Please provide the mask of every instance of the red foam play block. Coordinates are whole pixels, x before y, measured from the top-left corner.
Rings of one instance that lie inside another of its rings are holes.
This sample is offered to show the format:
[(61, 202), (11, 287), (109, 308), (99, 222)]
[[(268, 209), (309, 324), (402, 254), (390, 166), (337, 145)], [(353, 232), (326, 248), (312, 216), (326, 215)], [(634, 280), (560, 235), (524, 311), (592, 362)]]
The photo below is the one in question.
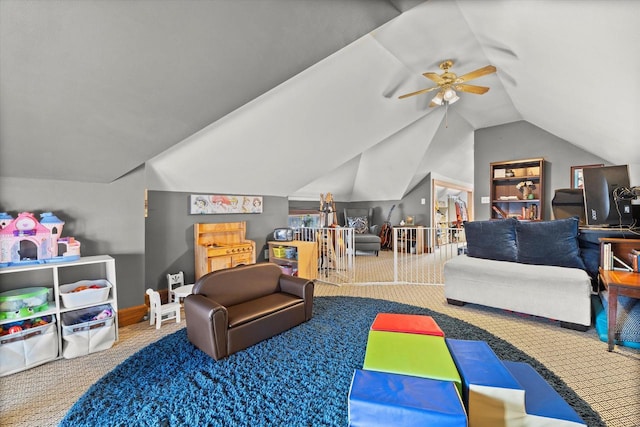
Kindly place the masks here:
[(390, 332), (395, 332), (419, 334), (444, 337), (444, 333), (431, 316), (421, 315), (402, 314), (392, 313), (379, 313), (376, 317), (371, 327), (372, 330)]

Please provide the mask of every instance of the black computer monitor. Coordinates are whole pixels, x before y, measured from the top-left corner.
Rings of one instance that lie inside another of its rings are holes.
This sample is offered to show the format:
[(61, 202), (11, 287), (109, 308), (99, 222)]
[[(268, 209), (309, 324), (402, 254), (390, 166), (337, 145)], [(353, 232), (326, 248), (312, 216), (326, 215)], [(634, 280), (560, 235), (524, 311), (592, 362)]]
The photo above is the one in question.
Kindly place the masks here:
[(633, 221), (631, 206), (631, 197), (629, 197), (630, 181), (628, 169), (628, 164), (595, 168), (583, 168), (583, 186), (585, 210), (585, 221), (588, 226), (606, 226), (631, 225)]
[(582, 189), (566, 189), (556, 189), (552, 203), (552, 210), (554, 219), (563, 219), (573, 217), (579, 217), (579, 225), (585, 225), (585, 209), (583, 191)]

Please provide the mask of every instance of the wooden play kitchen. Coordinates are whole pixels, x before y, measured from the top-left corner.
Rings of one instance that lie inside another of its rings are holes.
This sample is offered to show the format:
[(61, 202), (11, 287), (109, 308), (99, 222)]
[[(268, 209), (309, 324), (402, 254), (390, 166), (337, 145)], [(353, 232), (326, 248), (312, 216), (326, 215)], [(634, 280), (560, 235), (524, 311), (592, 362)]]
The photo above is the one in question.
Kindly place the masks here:
[(195, 280), (210, 272), (233, 267), (243, 264), (254, 264), (256, 261), (255, 242), (246, 238), (246, 221), (229, 223), (194, 223)]

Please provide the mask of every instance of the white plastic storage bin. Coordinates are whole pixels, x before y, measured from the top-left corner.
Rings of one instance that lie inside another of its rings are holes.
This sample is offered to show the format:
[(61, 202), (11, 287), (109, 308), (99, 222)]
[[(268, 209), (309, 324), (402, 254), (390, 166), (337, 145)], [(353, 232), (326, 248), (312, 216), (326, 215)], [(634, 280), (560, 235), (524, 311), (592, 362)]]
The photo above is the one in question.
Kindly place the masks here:
[(58, 355), (58, 338), (57, 329), (55, 323), (55, 316), (51, 316), (51, 320), (48, 324), (23, 330), (21, 332), (0, 336), (0, 376), (4, 376), (56, 359)]
[[(61, 285), (59, 287), (60, 294), (64, 308), (73, 308), (103, 302), (108, 299), (110, 290), (112, 286), (107, 280), (101, 279), (97, 280), (84, 280), (69, 284)], [(77, 289), (83, 287), (85, 288), (79, 291), (73, 292)]]
[(115, 336), (114, 311), (110, 304), (106, 304), (73, 311), (62, 314), (62, 331), (63, 345), (62, 356), (68, 359), (77, 357), (104, 350), (111, 348), (115, 340)]

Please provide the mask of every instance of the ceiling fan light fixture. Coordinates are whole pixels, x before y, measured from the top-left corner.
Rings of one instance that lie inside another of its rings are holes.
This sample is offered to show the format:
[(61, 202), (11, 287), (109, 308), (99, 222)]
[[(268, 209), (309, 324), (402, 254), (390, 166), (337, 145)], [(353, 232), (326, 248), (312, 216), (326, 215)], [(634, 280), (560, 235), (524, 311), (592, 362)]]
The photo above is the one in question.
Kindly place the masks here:
[(444, 92), (443, 98), (445, 99), (443, 100), (450, 101), (455, 95), (456, 97), (456, 94), (454, 90), (450, 88), (447, 88)]
[(444, 92), (443, 96), (443, 100), (448, 104), (452, 104), (459, 100), (460, 98), (455, 91), (451, 88), (447, 88)]
[(439, 105), (439, 106), (443, 104), (443, 92), (441, 91), (436, 94), (436, 95), (432, 100), (431, 102), (434, 104)]

